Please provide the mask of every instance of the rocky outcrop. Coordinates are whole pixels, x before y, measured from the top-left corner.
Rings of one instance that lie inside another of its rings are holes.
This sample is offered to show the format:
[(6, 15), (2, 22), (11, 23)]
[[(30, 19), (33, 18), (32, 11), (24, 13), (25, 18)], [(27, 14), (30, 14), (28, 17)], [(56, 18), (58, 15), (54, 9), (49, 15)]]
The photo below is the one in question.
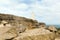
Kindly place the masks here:
[[(48, 29), (50, 30), (46, 29), (46, 24), (44, 23), (39, 22), (35, 20), (30, 19), (22, 17), (14, 16), (15, 15), (4, 14), (0, 14), (0, 40), (54, 40), (56, 36), (57, 35), (53, 32), (52, 32), (48, 31), (51, 30), (51, 28)], [(55, 30), (56, 31), (53, 26), (53, 31)]]
[(37, 27), (41, 25), (45, 25), (45, 23), (40, 23), (36, 20), (29, 19), (24, 17), (20, 17), (8, 14), (0, 14), (0, 24), (1, 22), (1, 21), (5, 20), (6, 21), (12, 25), (15, 26), (17, 26), (21, 24), (28, 28), (29, 29), (37, 28)]
[(60, 40), (60, 37), (56, 38), (54, 39), (56, 40)]
[(48, 27), (49, 30), (53, 32), (56, 32), (57, 30), (58, 29), (54, 26), (52, 25)]
[(19, 36), (13, 39), (14, 40), (54, 40), (55, 38), (55, 34), (51, 32), (48, 30), (41, 28), (36, 28), (38, 29), (33, 29), (20, 34)]
[[(9, 25), (5, 26), (2, 24), (4, 26), (0, 27), (0, 40), (10, 39), (17, 36), (18, 34), (16, 28), (13, 28), (13, 26), (7, 26)], [(1, 26), (1, 25), (0, 24), (0, 26)]]

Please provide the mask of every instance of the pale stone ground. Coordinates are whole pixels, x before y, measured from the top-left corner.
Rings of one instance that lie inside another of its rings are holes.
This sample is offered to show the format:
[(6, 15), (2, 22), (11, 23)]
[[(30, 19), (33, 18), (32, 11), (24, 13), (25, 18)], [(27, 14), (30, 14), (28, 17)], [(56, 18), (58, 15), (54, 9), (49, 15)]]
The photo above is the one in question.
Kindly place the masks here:
[(56, 40), (60, 40), (60, 37), (56, 38), (54, 39)]
[(25, 37), (31, 36), (29, 37), (33, 36), (42, 35), (46, 35), (51, 33), (53, 33), (48, 30), (41, 28), (35, 28), (37, 29), (33, 29), (20, 34), (19, 36), (14, 39), (15, 40), (20, 40), (24, 38)]
[[(54, 39), (54, 36), (55, 38), (55, 34), (54, 34), (48, 30), (42, 27), (41, 28), (37, 28), (29, 30), (24, 31), (26, 32), (21, 33), (17, 33), (20, 31), (22, 32), (22, 29), (24, 29), (24, 27), (21, 29), (19, 26), (18, 28), (10, 25), (11, 24), (6, 24), (5, 26), (2, 24), (0, 24), (0, 40), (10, 39), (14, 37), (14, 39), (12, 40), (33, 40), (31, 39), (36, 40), (49, 40)], [(54, 40), (59, 40), (59, 38), (57, 38)], [(54, 27), (53, 28), (54, 29), (56, 30)], [(50, 28), (51, 29), (52, 29), (52, 27)], [(22, 27), (22, 25), (20, 26)], [(5, 23), (6, 23), (6, 22), (5, 21)]]

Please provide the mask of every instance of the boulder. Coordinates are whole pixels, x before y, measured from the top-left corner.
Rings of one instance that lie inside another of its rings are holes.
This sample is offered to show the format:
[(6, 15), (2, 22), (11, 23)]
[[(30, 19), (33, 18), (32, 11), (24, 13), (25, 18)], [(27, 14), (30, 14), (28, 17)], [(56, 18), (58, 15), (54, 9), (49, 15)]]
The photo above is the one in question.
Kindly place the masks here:
[(48, 27), (49, 30), (53, 32), (57, 31), (56, 27), (52, 25)]

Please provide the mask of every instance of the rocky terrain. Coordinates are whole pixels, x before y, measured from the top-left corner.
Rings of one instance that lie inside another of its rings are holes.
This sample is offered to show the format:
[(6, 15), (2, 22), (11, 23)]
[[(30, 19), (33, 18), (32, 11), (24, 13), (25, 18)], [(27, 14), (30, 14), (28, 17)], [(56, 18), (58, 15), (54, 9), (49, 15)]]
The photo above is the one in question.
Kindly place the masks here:
[(60, 31), (58, 30), (53, 26), (46, 27), (46, 24), (42, 22), (38, 22), (37, 20), (27, 19), (29, 18), (20, 17), (8, 14), (0, 14), (0, 40), (60, 40), (60, 36), (58, 35), (60, 35)]

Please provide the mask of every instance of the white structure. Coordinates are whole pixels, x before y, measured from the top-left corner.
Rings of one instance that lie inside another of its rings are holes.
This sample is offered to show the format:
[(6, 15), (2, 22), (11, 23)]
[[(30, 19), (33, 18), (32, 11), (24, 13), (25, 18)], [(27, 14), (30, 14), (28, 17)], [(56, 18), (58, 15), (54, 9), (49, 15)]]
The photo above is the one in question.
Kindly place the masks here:
[(33, 11), (31, 14), (31, 19), (34, 19), (35, 21), (35, 15)]

